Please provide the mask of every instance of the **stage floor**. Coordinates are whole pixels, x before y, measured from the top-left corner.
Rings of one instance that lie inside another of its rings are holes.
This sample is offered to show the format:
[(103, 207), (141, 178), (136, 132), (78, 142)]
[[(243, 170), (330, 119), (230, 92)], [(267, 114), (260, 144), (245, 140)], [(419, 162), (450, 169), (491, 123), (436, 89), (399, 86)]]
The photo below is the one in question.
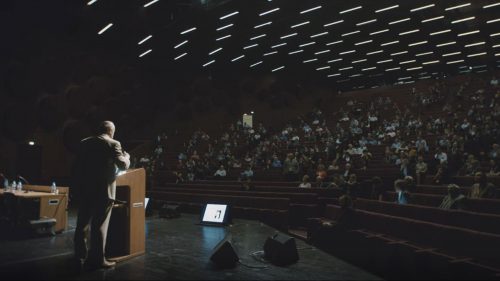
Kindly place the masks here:
[[(123, 280), (132, 279), (187, 279), (210, 280), (230, 279), (247, 280), (331, 280), (380, 279), (375, 276), (309, 245), (300, 239), (296, 239), (300, 260), (296, 263), (286, 267), (274, 266), (250, 255), (263, 250), (263, 246), (267, 238), (274, 234), (276, 230), (257, 221), (235, 219), (231, 227), (213, 227), (196, 225), (200, 216), (189, 214), (183, 214), (180, 218), (166, 220), (156, 217), (146, 218), (146, 254), (118, 264), (115, 268), (106, 270), (87, 271), (74, 264), (72, 251), (75, 216), (70, 214), (70, 230), (53, 237), (36, 238), (19, 240), (0, 239), (0, 279), (90, 279), (94, 280), (109, 279)], [(233, 245), (241, 261), (235, 268), (222, 270), (216, 269), (209, 259), (213, 249), (227, 234), (231, 234)]]

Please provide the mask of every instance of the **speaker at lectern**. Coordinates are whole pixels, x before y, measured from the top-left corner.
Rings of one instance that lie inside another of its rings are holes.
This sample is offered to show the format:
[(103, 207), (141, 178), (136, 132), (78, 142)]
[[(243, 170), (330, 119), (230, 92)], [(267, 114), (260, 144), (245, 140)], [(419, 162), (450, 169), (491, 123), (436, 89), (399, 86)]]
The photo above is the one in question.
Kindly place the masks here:
[(116, 185), (116, 200), (111, 215), (106, 244), (106, 255), (107, 259), (118, 262), (127, 259), (144, 254), (145, 252), (145, 199), (146, 171), (142, 168), (129, 170), (122, 172), (117, 176)]

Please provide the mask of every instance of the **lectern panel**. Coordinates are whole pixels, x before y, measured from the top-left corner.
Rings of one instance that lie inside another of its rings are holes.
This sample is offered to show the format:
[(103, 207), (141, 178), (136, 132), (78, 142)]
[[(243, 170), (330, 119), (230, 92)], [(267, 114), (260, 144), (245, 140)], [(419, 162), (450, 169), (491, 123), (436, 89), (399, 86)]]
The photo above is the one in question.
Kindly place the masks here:
[(110, 226), (107, 239), (107, 251), (107, 255), (110, 260), (119, 261), (144, 254), (145, 250), (145, 207), (144, 203), (145, 197), (145, 169), (137, 169), (135, 170), (128, 170), (117, 178), (117, 191), (116, 199), (125, 203), (119, 204), (113, 209), (111, 217)]

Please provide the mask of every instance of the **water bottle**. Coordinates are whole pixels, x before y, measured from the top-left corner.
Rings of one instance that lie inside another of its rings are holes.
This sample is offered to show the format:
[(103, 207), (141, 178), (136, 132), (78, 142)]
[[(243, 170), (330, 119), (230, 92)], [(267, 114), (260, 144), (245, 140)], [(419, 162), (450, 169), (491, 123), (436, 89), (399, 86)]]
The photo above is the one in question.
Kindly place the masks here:
[(55, 182), (53, 182), (51, 186), (51, 193), (54, 194), (58, 194), (58, 190)]
[(8, 179), (4, 179), (3, 186), (4, 186), (4, 190), (5, 192), (9, 192), (10, 188)]
[(22, 183), (20, 180), (17, 184), (17, 191), (20, 192), (21, 192), (23, 188)]
[(11, 192), (15, 192), (16, 190), (16, 186), (17, 186), (15, 181), (12, 181), (11, 186)]

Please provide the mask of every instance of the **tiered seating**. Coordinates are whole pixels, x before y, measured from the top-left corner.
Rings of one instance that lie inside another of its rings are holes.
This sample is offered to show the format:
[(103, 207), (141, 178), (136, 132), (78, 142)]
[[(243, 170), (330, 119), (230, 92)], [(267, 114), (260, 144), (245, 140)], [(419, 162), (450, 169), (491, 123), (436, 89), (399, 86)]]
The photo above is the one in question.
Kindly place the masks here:
[(192, 212), (194, 211), (199, 212), (205, 203), (222, 203), (232, 205), (233, 215), (240, 217), (244, 217), (252, 219), (260, 219), (279, 228), (284, 228), (288, 219), (288, 210), (290, 203), (290, 199), (277, 197), (262, 197), (227, 195), (211, 194), (200, 194), (187, 192), (151, 191), (148, 195), (153, 197), (157, 202), (166, 203), (180, 204), (181, 211)]
[(401, 205), (393, 203), (376, 201), (358, 198), (355, 203), (356, 209), (369, 211), (384, 214), (408, 218), (435, 223), (439, 224), (471, 229), (479, 231), (483, 231), (491, 233), (500, 234), (500, 215), (473, 212), (458, 210), (447, 210), (431, 207), (415, 205)]
[[(495, 249), (500, 242), (500, 235), (491, 233), (475, 231), (465, 228), (440, 224), (398, 216), (393, 216), (376, 212), (360, 210), (355, 210), (348, 214), (348, 227), (334, 227), (326, 231), (321, 232), (315, 231), (314, 241), (328, 250), (340, 256), (386, 276), (402, 276), (413, 273), (412, 277), (421, 278), (437, 277), (452, 278), (494, 278), (500, 271), (500, 254)], [(325, 218), (339, 218), (340, 207), (333, 205), (328, 205), (325, 214)]]
[[(252, 198), (255, 203), (255, 208), (261, 210), (264, 216), (258, 218), (263, 219), (267, 211), (272, 208), (265, 208), (265, 204), (274, 204), (268, 200), (261, 201), (264, 199), (280, 199), (284, 198), (290, 201), (286, 207), (280, 209), (285, 211), (289, 214), (289, 218), (283, 219), (279, 222), (281, 227), (295, 226), (296, 227), (304, 226), (308, 217), (317, 217), (320, 213), (321, 207), (318, 203), (318, 197), (339, 197), (340, 190), (317, 188), (306, 189), (302, 188), (284, 186), (285, 182), (280, 186), (265, 186), (270, 182), (253, 182), (251, 190), (243, 190), (240, 182), (226, 182), (220, 181), (219, 184), (197, 183), (173, 184), (173, 183), (155, 187), (154, 189), (148, 192), (148, 196), (160, 202), (178, 203), (182, 205), (190, 205), (188, 201), (184, 201), (186, 197), (178, 197), (177, 194), (190, 194), (194, 198), (201, 198), (198, 200), (207, 200), (212, 199), (206, 196), (231, 196)], [(226, 201), (232, 204), (236, 209), (252, 206), (242, 204), (238, 201)], [(195, 201), (196, 206), (201, 207), (200, 203), (209, 201)], [(237, 213), (235, 214), (241, 214), (245, 217), (250, 217), (245, 213)], [(251, 204), (252, 200), (243, 202)], [(223, 199), (230, 199), (224, 197)]]
[[(243, 169), (229, 169), (225, 180), (206, 178), (210, 180), (178, 184), (172, 183), (175, 178), (170, 171), (156, 172), (156, 187), (149, 192), (151, 197), (164, 201), (201, 204), (206, 200), (214, 198), (228, 200), (238, 209), (246, 209), (263, 214), (261, 220), (277, 209), (288, 211), (289, 221), (284, 223), (291, 227), (303, 226), (310, 222), (309, 233), (313, 242), (339, 256), (373, 271), (387, 278), (427, 278), (431, 277), (452, 279), (475, 278), (500, 278), (500, 253), (497, 249), (500, 245), (500, 199), (466, 199), (465, 210), (444, 210), (437, 208), (448, 191), (446, 185), (436, 185), (431, 180), (437, 164), (433, 158), (436, 149), (435, 143), (441, 136), (425, 131), (424, 136), (431, 148), (423, 157), (430, 167), (425, 183), (412, 190), (409, 205), (395, 205), (396, 193), (389, 191), (384, 196), (384, 202), (367, 199), (371, 194), (371, 184), (364, 181), (376, 176), (392, 191), (393, 181), (401, 176), (398, 167), (385, 161), (385, 148), (390, 142), (368, 147), (374, 158), (368, 162), (367, 170), (359, 170), (357, 155), (352, 158), (360, 187), (354, 204), (356, 210), (344, 213), (339, 206), (340, 190), (320, 188), (298, 189), (299, 182), (285, 182), (281, 169), (264, 170), (260, 167), (255, 167), (251, 190), (243, 191), (241, 182), (236, 181)], [(444, 117), (441, 109), (444, 104), (434, 104), (410, 113), (414, 115)], [(384, 95), (391, 96), (399, 105), (411, 103), (412, 97), (393, 89), (384, 89)], [(451, 182), (459, 185), (463, 194), (469, 194), (474, 177), (451, 177)], [(392, 120), (394, 108), (389, 107), (380, 111), (379, 120)], [(447, 91), (454, 92), (464, 81), (459, 79), (449, 84)], [(337, 125), (339, 118), (338, 114), (328, 114), (327, 123)], [(296, 150), (282, 146), (277, 154), (283, 160), (283, 155)], [(500, 187), (500, 177), (490, 177), (488, 181)], [(359, 94), (359, 101), (365, 103), (372, 98), (368, 94), (363, 97)], [(322, 224), (340, 219), (342, 223), (332, 226)], [(337, 105), (345, 104), (350, 97), (340, 97)], [(415, 133), (403, 137), (407, 141), (415, 140)], [(271, 206), (278, 199), (287, 201), (288, 205), (281, 203)], [(316, 155), (326, 160), (326, 153), (320, 152)], [(340, 126), (347, 128), (350, 122), (340, 122)], [(235, 198), (252, 198), (247, 201)], [(303, 141), (303, 145), (315, 145)], [(324, 145), (319, 148), (323, 151)], [(464, 115), (465, 111), (458, 114)]]
[[(493, 214), (500, 214), (500, 200), (494, 199), (466, 199), (466, 210), (477, 212)], [(413, 193), (410, 198), (410, 201), (412, 204), (419, 205), (435, 207), (439, 206), (442, 201), (443, 197), (442, 195)], [(394, 202), (396, 198), (396, 192), (388, 192), (385, 200)]]

